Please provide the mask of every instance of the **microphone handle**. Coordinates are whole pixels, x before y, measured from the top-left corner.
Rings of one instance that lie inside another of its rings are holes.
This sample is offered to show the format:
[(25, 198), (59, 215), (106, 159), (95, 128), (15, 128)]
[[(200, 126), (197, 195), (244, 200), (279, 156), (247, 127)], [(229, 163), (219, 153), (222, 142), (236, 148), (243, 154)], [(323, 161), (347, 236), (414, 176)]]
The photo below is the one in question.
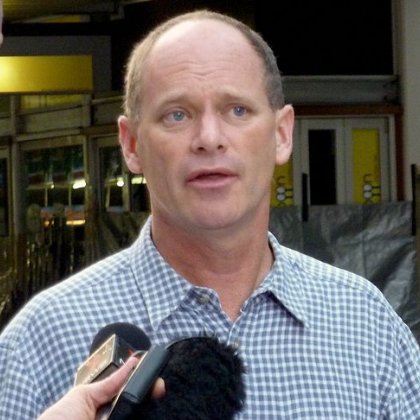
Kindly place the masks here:
[(151, 348), (137, 366), (124, 386), (112, 404), (111, 409), (101, 413), (101, 417), (97, 417), (97, 419), (116, 420), (121, 420), (128, 419), (134, 409), (140, 405), (146, 395), (157, 379), (162, 370), (168, 361), (170, 356), (170, 352), (165, 347), (156, 345)]

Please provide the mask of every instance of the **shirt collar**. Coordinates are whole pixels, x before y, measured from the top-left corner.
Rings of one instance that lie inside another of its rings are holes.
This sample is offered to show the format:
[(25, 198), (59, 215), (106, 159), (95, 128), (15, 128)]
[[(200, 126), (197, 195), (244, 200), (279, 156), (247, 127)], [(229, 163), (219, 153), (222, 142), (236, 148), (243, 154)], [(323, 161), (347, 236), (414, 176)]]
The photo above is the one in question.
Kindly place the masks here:
[(193, 288), (191, 284), (176, 272), (164, 259), (156, 248), (151, 237), (151, 217), (149, 217), (142, 229), (138, 238), (132, 246), (131, 261), (131, 265), (134, 270), (134, 274), (146, 307), (152, 327), (156, 329), (162, 321), (178, 308), (181, 303), (186, 299)]
[[(132, 246), (131, 261), (135, 277), (146, 306), (153, 329), (158, 327), (160, 323), (181, 305), (194, 290), (194, 286), (177, 273), (163, 258), (154, 245), (151, 236), (151, 217), (149, 217), (142, 229), (138, 238)], [(302, 287), (302, 271), (299, 266), (299, 262), (296, 258), (292, 258), (287, 248), (281, 246), (273, 234), (268, 233), (268, 239), (274, 255), (274, 263), (270, 272), (260, 286), (253, 295), (258, 295), (264, 293), (271, 293), (281, 305), (287, 309), (292, 315), (306, 326), (308, 325), (307, 314)]]
[(281, 246), (273, 234), (269, 232), (268, 238), (274, 257), (274, 262), (270, 272), (255, 292), (257, 294), (271, 292), (281, 306), (282, 306), (294, 317), (306, 326), (309, 326), (309, 322), (304, 290), (302, 286), (304, 273), (300, 263), (299, 258), (296, 258), (299, 254), (285, 247)]

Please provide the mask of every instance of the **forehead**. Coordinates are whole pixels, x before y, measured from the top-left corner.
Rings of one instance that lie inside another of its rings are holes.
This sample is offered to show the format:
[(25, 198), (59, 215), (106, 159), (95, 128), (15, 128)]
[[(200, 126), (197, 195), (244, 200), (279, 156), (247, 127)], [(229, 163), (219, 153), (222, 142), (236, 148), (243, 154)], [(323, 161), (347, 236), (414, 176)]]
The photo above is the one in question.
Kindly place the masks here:
[(206, 63), (219, 60), (221, 63), (231, 60), (235, 61), (241, 59), (253, 65), (257, 64), (262, 67), (262, 61), (246, 37), (236, 28), (225, 22), (206, 18), (182, 22), (169, 29), (158, 38), (151, 50), (147, 62), (152, 63), (156, 60), (160, 60), (169, 63), (174, 63), (180, 60), (192, 61)]
[(208, 19), (183, 22), (169, 29), (156, 41), (146, 57), (141, 69), (138, 80), (141, 93), (138, 97), (138, 105), (147, 104), (149, 109), (158, 109), (164, 104), (181, 100), (190, 101), (198, 101), (205, 99), (220, 101), (228, 97), (269, 104), (266, 88), (266, 75), (263, 61), (242, 32), (226, 23)]

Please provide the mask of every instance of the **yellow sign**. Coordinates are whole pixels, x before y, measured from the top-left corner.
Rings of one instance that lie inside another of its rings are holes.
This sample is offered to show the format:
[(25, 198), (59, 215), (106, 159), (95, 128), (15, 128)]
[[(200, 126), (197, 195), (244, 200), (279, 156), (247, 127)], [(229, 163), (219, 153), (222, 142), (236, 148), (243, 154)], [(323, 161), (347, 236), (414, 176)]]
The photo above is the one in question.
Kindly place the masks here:
[(0, 57), (0, 93), (29, 93), (52, 92), (87, 92), (93, 90), (93, 74), (92, 57), (89, 55), (72, 55), (70, 56), (4, 56)]
[(380, 157), (380, 142), (378, 129), (375, 128), (369, 129), (352, 129), (353, 156), (353, 197), (355, 202), (361, 204), (381, 203), (381, 180)]
[(292, 158), (287, 163), (283, 165), (275, 167), (273, 178), (271, 194), (271, 207), (277, 207), (291, 206), (294, 204), (293, 189), (293, 173)]

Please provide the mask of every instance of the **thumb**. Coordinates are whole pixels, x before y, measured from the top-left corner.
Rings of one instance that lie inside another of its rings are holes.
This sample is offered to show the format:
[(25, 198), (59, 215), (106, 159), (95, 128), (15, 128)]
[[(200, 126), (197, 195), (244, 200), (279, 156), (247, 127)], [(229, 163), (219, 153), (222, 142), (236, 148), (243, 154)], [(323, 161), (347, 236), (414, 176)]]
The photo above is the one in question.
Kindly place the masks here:
[(124, 365), (111, 375), (101, 381), (99, 381), (90, 385), (91, 389), (89, 390), (91, 398), (95, 407), (97, 408), (111, 401), (119, 391), (130, 375), (133, 371), (139, 361), (134, 355), (126, 361)]

